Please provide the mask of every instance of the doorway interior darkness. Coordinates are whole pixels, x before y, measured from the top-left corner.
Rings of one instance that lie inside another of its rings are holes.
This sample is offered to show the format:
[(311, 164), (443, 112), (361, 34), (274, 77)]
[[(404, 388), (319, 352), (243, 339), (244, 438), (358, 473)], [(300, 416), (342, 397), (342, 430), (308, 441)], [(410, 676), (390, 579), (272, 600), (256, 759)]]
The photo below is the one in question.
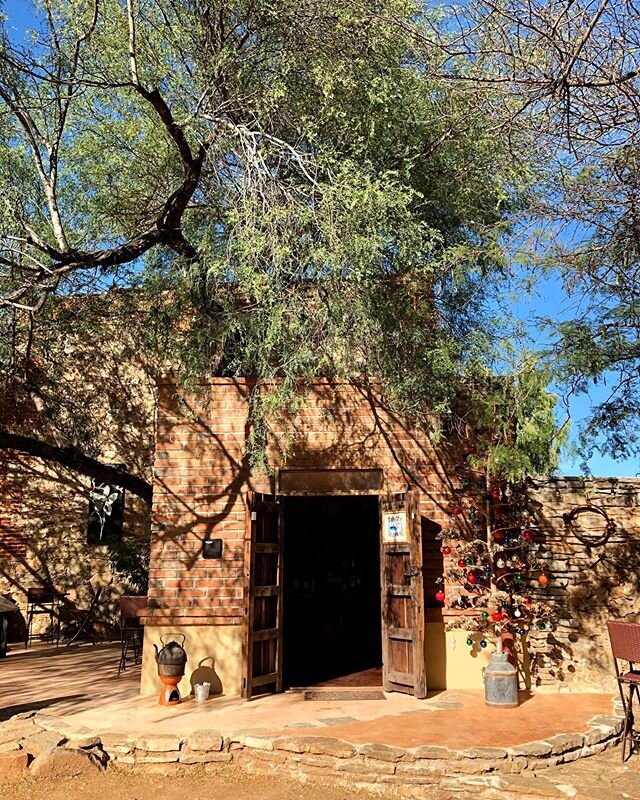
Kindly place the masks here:
[(381, 638), (379, 523), (378, 498), (374, 496), (311, 496), (284, 498), (284, 567), (283, 654), (284, 685), (290, 687), (308, 686), (357, 672), (380, 667), (382, 662)]

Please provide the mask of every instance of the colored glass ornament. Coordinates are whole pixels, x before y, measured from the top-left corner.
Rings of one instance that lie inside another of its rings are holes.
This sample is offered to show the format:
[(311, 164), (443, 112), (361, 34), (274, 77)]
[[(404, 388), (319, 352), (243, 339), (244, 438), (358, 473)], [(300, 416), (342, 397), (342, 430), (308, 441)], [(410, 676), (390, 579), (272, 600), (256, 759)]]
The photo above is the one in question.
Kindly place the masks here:
[(518, 628), (518, 633), (520, 636), (524, 636), (526, 634), (526, 630), (524, 628), (520, 628), (519, 630)]
[(443, 546), (441, 549), (442, 554), (445, 555), (450, 555), (452, 551), (450, 546)]
[(538, 624), (538, 626), (539, 630), (544, 631), (546, 627), (545, 623), (543, 622), (542, 622)]
[(534, 537), (533, 533), (531, 531), (527, 530), (523, 532), (523, 539), (528, 542), (529, 542), (533, 541)]
[(435, 598), (437, 602), (443, 603), (445, 599), (445, 595), (444, 591), (440, 590), (435, 594)]
[(459, 559), (457, 563), (458, 565), (458, 567), (463, 568), (466, 566), (466, 561), (463, 559)]
[(538, 582), (543, 586), (547, 586), (549, 583), (549, 576), (543, 573), (538, 578)]
[(478, 579), (477, 575), (473, 572), (468, 572), (466, 578), (467, 576), (467, 582), (472, 585), (478, 584), (477, 583)]
[(524, 576), (522, 575), (523, 574), (517, 573), (514, 578), (516, 582), (520, 583), (521, 582), (524, 580)]
[(483, 619), (487, 619), (489, 615), (490, 614), (486, 611), (482, 611), (481, 616)]
[(454, 507), (451, 512), (453, 515), (458, 516), (462, 514), (462, 509), (459, 507)]
[(504, 533), (501, 531), (494, 531), (493, 533), (493, 537), (498, 541), (502, 541), (504, 538)]
[(475, 562), (473, 558), (469, 557), (468, 556), (465, 560), (465, 564), (468, 566), (472, 566)]
[(488, 644), (486, 640), (485, 641), (484, 639), (479, 642), (481, 648), (486, 648)]
[(505, 563), (504, 559), (499, 558), (496, 562), (496, 566), (500, 569), (504, 568), (505, 567)]
[(498, 623), (502, 621), (504, 616), (502, 612), (498, 611), (497, 611), (492, 614), (492, 618), (494, 622)]
[(499, 487), (495, 487), (490, 490), (490, 495), (492, 499), (500, 499), (500, 489)]
[(531, 605), (533, 601), (532, 600), (530, 597), (525, 597), (524, 600), (524, 604), (529, 606), (530, 605)]
[(466, 639), (466, 643), (468, 646), (472, 646), (473, 645), (473, 641), (470, 637)]

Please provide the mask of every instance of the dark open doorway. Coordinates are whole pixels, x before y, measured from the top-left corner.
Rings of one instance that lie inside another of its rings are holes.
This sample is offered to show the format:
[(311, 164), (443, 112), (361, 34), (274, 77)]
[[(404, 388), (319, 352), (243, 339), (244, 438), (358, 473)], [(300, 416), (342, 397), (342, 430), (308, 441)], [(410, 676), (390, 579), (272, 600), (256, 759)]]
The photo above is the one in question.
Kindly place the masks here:
[(318, 496), (314, 497), (289, 497), (284, 500), (284, 575), (283, 665), (285, 686), (307, 686), (381, 667), (381, 638), (379, 526), (378, 498), (374, 496)]

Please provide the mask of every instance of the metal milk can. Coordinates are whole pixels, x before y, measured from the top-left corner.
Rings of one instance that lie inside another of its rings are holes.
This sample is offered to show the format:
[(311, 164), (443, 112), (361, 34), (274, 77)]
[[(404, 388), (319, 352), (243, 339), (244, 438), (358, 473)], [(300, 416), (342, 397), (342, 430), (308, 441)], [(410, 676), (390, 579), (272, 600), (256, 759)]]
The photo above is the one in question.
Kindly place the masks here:
[(513, 708), (518, 706), (518, 681), (516, 668), (508, 659), (508, 654), (495, 652), (484, 672), (485, 696), (486, 705), (504, 708)]

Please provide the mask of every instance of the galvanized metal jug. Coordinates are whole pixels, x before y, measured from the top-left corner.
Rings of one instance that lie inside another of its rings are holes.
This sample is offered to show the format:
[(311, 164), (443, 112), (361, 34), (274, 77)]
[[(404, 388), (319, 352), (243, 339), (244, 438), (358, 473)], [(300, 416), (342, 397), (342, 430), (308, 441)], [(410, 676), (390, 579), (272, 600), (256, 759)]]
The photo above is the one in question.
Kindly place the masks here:
[(505, 708), (513, 708), (518, 706), (518, 683), (516, 667), (509, 662), (507, 653), (495, 652), (484, 672), (485, 694), (485, 702), (490, 706)]

